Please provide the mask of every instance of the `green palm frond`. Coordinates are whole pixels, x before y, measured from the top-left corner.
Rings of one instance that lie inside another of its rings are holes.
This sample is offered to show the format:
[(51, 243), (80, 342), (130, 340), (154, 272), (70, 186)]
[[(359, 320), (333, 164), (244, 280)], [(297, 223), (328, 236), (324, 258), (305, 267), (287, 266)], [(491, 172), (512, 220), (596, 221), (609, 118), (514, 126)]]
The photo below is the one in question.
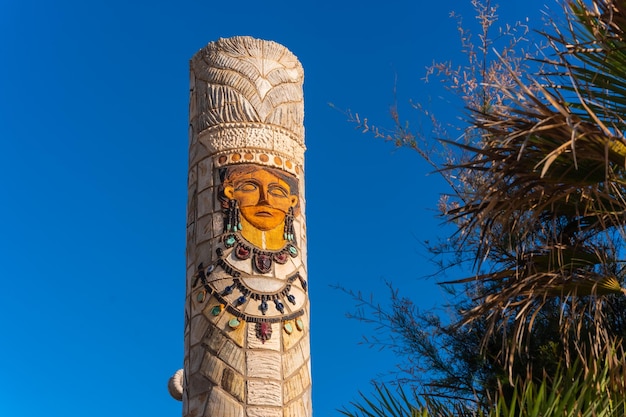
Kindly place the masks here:
[[(492, 406), (482, 409), (457, 403), (442, 402), (429, 396), (407, 396), (401, 388), (392, 391), (384, 385), (376, 385), (374, 393), (370, 396), (361, 393), (361, 402), (353, 402), (350, 407), (340, 411), (343, 415), (350, 417), (542, 417), (550, 416), (569, 417), (623, 417), (626, 413), (626, 395), (624, 377), (624, 365), (612, 366), (608, 363), (614, 356), (608, 348), (584, 365), (578, 361), (574, 362), (571, 367), (559, 366), (554, 375), (546, 375), (539, 381), (528, 378), (517, 378), (511, 388), (504, 382), (500, 384)], [(592, 368), (594, 372), (585, 372), (584, 367)]]
[(374, 392), (371, 398), (361, 392), (361, 402), (351, 402), (351, 411), (347, 408), (338, 411), (342, 414), (349, 417), (425, 417), (429, 416), (427, 410), (415, 399), (411, 399), (405, 394), (404, 390), (400, 387), (394, 392), (389, 389), (386, 385), (374, 385)]

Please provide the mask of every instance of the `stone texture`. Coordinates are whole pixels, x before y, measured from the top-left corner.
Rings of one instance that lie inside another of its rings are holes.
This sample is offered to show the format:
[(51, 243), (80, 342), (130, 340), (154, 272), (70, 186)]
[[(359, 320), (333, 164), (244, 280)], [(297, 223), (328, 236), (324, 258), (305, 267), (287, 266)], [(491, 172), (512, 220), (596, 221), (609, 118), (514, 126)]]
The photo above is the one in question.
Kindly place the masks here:
[(205, 377), (199, 373), (194, 373), (188, 378), (184, 376), (187, 385), (184, 385), (184, 389), (187, 392), (183, 394), (189, 398), (193, 398), (210, 391), (214, 385)]
[(303, 365), (305, 361), (302, 355), (301, 343), (300, 343), (286, 353), (283, 357), (283, 374), (285, 377), (289, 377)]
[(251, 350), (246, 354), (247, 376), (253, 378), (264, 378), (276, 380), (282, 380), (281, 354), (277, 352), (271, 351)]
[(210, 214), (202, 217), (197, 220), (197, 229), (196, 240), (198, 243), (202, 242), (207, 241), (213, 237), (213, 216)]
[(200, 315), (195, 315), (191, 320), (190, 326), (194, 329), (190, 336), (190, 342), (191, 346), (198, 344), (202, 341), (202, 336), (206, 333), (204, 332), (210, 331), (208, 324), (209, 324), (207, 320), (204, 316)]
[(190, 369), (191, 373), (194, 373), (200, 370), (200, 369), (205, 352), (205, 349), (201, 346), (197, 346), (191, 349), (190, 349), (188, 369)]
[(210, 391), (208, 391), (203, 393), (196, 396), (190, 397), (187, 402), (188, 409), (186, 413), (187, 417), (201, 417), (205, 415), (204, 411), (205, 411), (209, 395), (210, 397)]
[(268, 407), (247, 407), (247, 417), (283, 417), (283, 412), (282, 408)]
[(199, 175), (198, 176), (198, 191), (202, 191), (208, 188), (213, 186), (213, 179), (212, 170), (213, 166), (211, 158), (206, 158), (198, 162), (197, 167)]
[(197, 218), (213, 213), (214, 201), (214, 193), (212, 188), (201, 191), (198, 195), (197, 200)]
[(310, 336), (308, 332), (306, 332), (303, 337), (303, 338), (299, 344), (300, 347), (302, 351), (303, 358), (307, 360), (310, 358)]
[(219, 329), (213, 326), (209, 326), (206, 331), (204, 335), (203, 342), (205, 347), (212, 353), (216, 353), (222, 349), (227, 340), (222, 334)]
[(224, 369), (224, 363), (218, 358), (212, 354), (207, 351), (204, 356), (204, 360), (202, 365), (201, 373), (210, 381), (214, 384), (219, 385), (221, 382)]
[(227, 364), (233, 368), (242, 375), (244, 373), (245, 365), (245, 355), (244, 351), (235, 345), (232, 341), (228, 340), (219, 352), (218, 356)]
[(248, 403), (252, 405), (279, 406), (283, 406), (281, 385), (279, 382), (269, 381), (265, 381), (249, 380), (247, 383), (247, 395)]
[(218, 417), (224, 416), (225, 417), (244, 417), (244, 409), (242, 405), (233, 399), (226, 393), (217, 388), (212, 390), (207, 406), (205, 416)]
[(244, 395), (245, 385), (243, 377), (229, 368), (225, 368), (224, 371), (221, 384), (225, 391), (226, 391), (232, 395), (240, 401), (244, 401)]
[(304, 417), (310, 415), (304, 404), (303, 400), (301, 398), (287, 405), (284, 412), (284, 417)]
[(309, 370), (308, 366), (302, 366), (299, 371), (285, 381), (284, 388), (284, 401), (287, 403), (291, 401), (298, 396), (301, 395), (310, 384), (310, 379)]

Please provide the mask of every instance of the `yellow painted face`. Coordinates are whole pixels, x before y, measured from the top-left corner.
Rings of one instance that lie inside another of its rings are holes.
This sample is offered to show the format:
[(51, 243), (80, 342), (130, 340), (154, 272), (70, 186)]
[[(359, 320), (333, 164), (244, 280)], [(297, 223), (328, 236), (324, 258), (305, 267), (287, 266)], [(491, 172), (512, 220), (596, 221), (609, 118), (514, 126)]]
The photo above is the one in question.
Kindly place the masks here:
[(242, 216), (257, 229), (264, 231), (271, 230), (282, 224), (290, 207), (296, 207), (299, 198), (291, 193), (290, 186), (283, 180), (263, 169), (240, 175), (235, 174), (229, 181), (232, 185), (225, 186), (224, 194), (227, 198), (237, 200)]

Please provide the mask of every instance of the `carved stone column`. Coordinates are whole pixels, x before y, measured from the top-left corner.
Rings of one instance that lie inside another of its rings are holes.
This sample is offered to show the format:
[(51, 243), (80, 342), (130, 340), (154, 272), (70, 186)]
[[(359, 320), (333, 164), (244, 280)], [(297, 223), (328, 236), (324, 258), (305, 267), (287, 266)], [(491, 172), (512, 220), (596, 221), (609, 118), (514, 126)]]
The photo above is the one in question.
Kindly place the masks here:
[(183, 387), (183, 416), (240, 417), (311, 417), (311, 403), (308, 282), (306, 264), (306, 242), (304, 184), (303, 69), (297, 58), (280, 44), (247, 37), (236, 37), (212, 42), (191, 59), (190, 102), (190, 138), (187, 235), (187, 283), (185, 317), (185, 349)]

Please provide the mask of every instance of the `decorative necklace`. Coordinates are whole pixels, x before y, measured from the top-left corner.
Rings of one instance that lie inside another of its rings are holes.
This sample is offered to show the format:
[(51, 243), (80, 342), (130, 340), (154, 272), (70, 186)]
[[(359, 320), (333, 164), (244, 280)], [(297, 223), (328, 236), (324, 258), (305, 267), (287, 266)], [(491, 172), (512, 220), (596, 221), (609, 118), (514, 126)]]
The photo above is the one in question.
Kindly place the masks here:
[[(300, 318), (304, 313), (304, 306), (302, 302), (305, 298), (303, 292), (307, 292), (307, 282), (297, 269), (282, 280), (284, 284), (275, 291), (260, 291), (246, 284), (246, 279), (266, 278), (247, 273), (228, 262), (227, 258), (239, 261), (251, 260), (252, 268), (247, 270), (265, 274), (271, 271), (274, 263), (281, 265), (286, 264), (289, 258), (296, 258), (300, 252), (293, 243), (288, 241), (280, 250), (273, 251), (257, 249), (237, 233), (230, 232), (222, 238), (223, 246), (216, 249), (218, 259), (206, 268), (202, 263), (198, 267), (194, 287), (200, 282), (204, 290), (198, 296), (198, 301), (204, 300), (206, 292), (210, 294), (220, 303), (209, 312), (214, 315), (219, 315), (224, 308), (235, 317), (228, 323), (233, 329), (240, 325), (240, 320), (256, 324), (256, 336), (264, 342), (271, 337), (271, 328), (269, 324), (282, 322), (284, 330), (289, 334), (293, 331), (293, 325), (287, 322), (295, 319), (296, 328), (300, 331), (304, 324)], [(250, 303), (255, 303), (260, 314), (258, 315), (245, 312)], [(285, 303), (289, 303), (299, 309), (291, 312), (286, 311)], [(230, 283), (226, 286), (214, 282), (222, 282), (230, 278)], [(300, 304), (292, 291), (301, 294)], [(213, 274), (218, 274), (212, 279)]]
[[(248, 259), (252, 256), (252, 263), (258, 272), (263, 273), (268, 273), (271, 269), (273, 262), (280, 264), (285, 264), (290, 256), (294, 258), (298, 256), (299, 252), (295, 245), (289, 242), (284, 245), (282, 249), (275, 251), (261, 250), (249, 244), (237, 233), (230, 233), (224, 237), (223, 241), (225, 248), (230, 248), (234, 247), (234, 253), (237, 259), (244, 260)], [(218, 253), (218, 256), (222, 257), (223, 254)]]

